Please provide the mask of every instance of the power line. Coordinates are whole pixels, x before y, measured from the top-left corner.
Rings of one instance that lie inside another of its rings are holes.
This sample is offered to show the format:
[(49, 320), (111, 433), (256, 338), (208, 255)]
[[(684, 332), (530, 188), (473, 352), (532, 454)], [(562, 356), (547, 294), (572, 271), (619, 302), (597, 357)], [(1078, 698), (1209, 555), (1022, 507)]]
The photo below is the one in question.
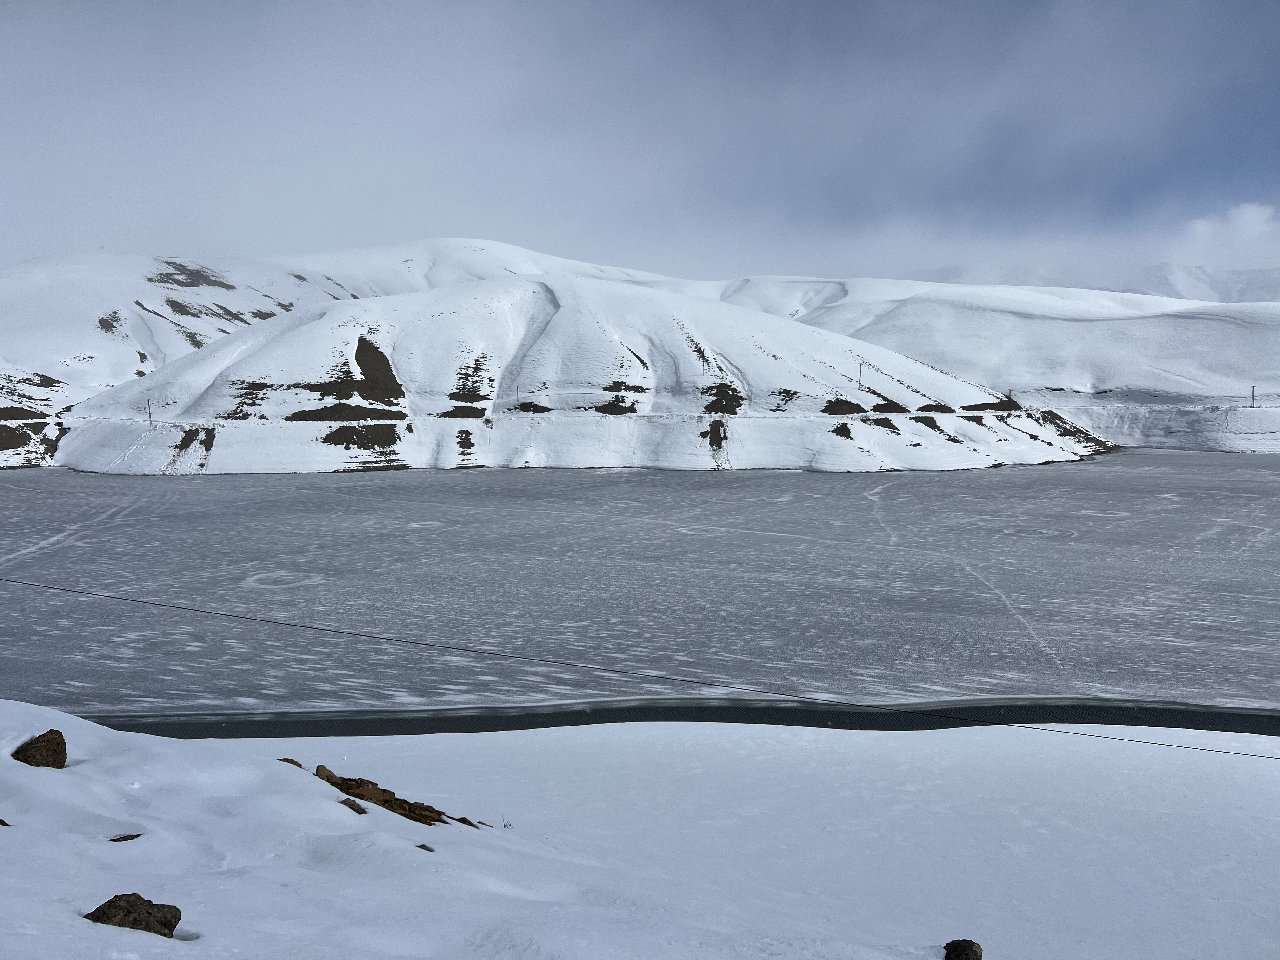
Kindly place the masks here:
[(593, 664), (556, 658), (504, 652), (446, 642), (404, 638), (253, 615), (232, 613), (187, 605), (5, 577), (0, 577), (0, 582), (93, 598), (111, 600), (254, 623), (259, 623), (348, 637), (429, 648), (514, 661), (556, 666), (631, 678), (657, 680), (758, 695), (787, 700), (952, 720), (964, 725), (1015, 729), (1206, 753), (1280, 761), (1280, 756), (1173, 743), (1028, 724), (987, 721), (926, 708), (856, 702), (848, 700), (782, 692), (761, 687)]

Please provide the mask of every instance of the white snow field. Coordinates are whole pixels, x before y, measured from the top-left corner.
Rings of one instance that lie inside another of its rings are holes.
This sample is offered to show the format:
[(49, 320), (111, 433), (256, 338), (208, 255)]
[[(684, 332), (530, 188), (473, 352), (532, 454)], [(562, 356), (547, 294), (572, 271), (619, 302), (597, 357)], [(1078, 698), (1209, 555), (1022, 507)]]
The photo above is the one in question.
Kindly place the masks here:
[[(116, 732), (43, 708), (0, 700), (0, 902), (0, 955), (9, 960), (148, 960), (156, 958), (547, 960), (765, 960), (937, 960), (948, 939), (974, 938), (988, 959), (1258, 960), (1274, 955), (1280, 850), (1280, 751), (1272, 737), (1142, 728), (1056, 727), (1060, 731), (1159, 741), (1198, 749), (1182, 749), (1015, 728), (886, 733), (718, 724), (627, 724), (502, 733), (373, 738), (178, 741)], [(341, 793), (307, 772), (319, 764), (492, 827), (416, 824), (369, 803), (363, 816), (340, 804)], [(179, 906), (176, 939), (91, 923), (82, 915), (119, 892)], [(8, 758), (15, 745), (53, 726), (67, 734), (67, 768), (29, 768)], [(277, 761), (289, 755), (307, 770)]]
[[(895, 351), (1040, 408), (1059, 411), (1115, 443), (1249, 451), (1280, 450), (1280, 384), (1272, 358), (1280, 344), (1280, 306), (1274, 303), (1221, 303), (1083, 290), (892, 281), (757, 277), (726, 281), (689, 281), (551, 257), (493, 241), (433, 240), (405, 246), (277, 261), (222, 261), (209, 265), (168, 258), (97, 257), (18, 266), (0, 275), (0, 465), (49, 463), (67, 407), (138, 377), (122, 398), (104, 397), (94, 409), (110, 423), (66, 418), (91, 436), (72, 442), (78, 467), (118, 469), (231, 470), (228, 446), (256, 447), (265, 468), (338, 469), (321, 438), (337, 430), (359, 441), (343, 445), (351, 467), (388, 460), (437, 465), (517, 462), (531, 436), (552, 462), (697, 466), (752, 466), (766, 449), (772, 466), (809, 466), (819, 469), (978, 465), (985, 458), (1008, 462), (1065, 458), (1007, 431), (1000, 416), (983, 417), (998, 435), (936, 420), (941, 431), (906, 418), (909, 438), (881, 449), (873, 410), (847, 423), (852, 441), (821, 431), (822, 417), (799, 425), (779, 389), (832, 401), (861, 378), (842, 357), (852, 352), (770, 320), (796, 321), (840, 334)], [(529, 354), (540, 351), (547, 388), (580, 401), (585, 410), (526, 413), (483, 404), (494, 427), (413, 421), (415, 439), (406, 442), (407, 422), (397, 427), (394, 447), (363, 448), (390, 436), (385, 419), (372, 434), (355, 419), (321, 427), (274, 424), (269, 410), (312, 388), (357, 376), (358, 326), (387, 323), (386, 340), (364, 334), (385, 355), (405, 394), (463, 393), (450, 381), (482, 355), (502, 397), (530, 405), (520, 373)], [(156, 409), (211, 409), (213, 399), (189, 396), (197, 369), (224, 398), (238, 375), (207, 359), (156, 381), (154, 372), (220, 337), (231, 341), (217, 357), (231, 368), (261, 365), (283, 376), (291, 371), (279, 359), (285, 344), (296, 345), (304, 327), (326, 339), (299, 354), (300, 364), (324, 360), (338, 366), (296, 381), (262, 381), (271, 397), (251, 415), (166, 423)], [(724, 423), (730, 452), (713, 457), (704, 388), (726, 382), (741, 391), (746, 406)], [(531, 290), (539, 286), (572, 302), (546, 326), (554, 336), (537, 346), (545, 306)], [(676, 323), (714, 333), (718, 350), (699, 357)], [(652, 384), (616, 376), (638, 359), (654, 362)], [(650, 387), (646, 403), (623, 415), (635, 392), (603, 390), (614, 383)], [(881, 365), (913, 389), (916, 366), (897, 358)], [(585, 337), (585, 357), (565, 344), (570, 329)], [(1230, 288), (1238, 294), (1269, 289), (1257, 278)], [(392, 342), (415, 343), (413, 359), (396, 358)], [(461, 288), (496, 280), (473, 301)], [(775, 362), (735, 372), (733, 362), (767, 359)], [(613, 399), (619, 404), (614, 416), (593, 409)], [(512, 351), (496, 360), (483, 352), (505, 345)], [(1261, 405), (1246, 407), (1256, 385)], [(223, 451), (204, 458), (204, 443)], [(1054, 442), (1053, 430), (1031, 429)]]

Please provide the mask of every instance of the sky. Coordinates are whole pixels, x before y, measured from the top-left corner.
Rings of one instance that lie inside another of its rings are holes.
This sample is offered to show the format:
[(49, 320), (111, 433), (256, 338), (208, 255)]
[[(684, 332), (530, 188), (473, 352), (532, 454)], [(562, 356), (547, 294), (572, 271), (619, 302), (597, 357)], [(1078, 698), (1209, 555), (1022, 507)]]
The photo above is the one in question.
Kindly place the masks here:
[(191, 256), (298, 254), (453, 236), (500, 240), (558, 255), (696, 278), (760, 274), (927, 276), (956, 268), (974, 275), (1019, 270), (1082, 273), (1167, 261), (1225, 268), (1280, 267), (1280, 4), (1271, 0), (1112, 2), (1032, 0), (843, 2), (755, 0), (524, 2), (241, 2), (0, 0), (0, 264), (98, 250)]

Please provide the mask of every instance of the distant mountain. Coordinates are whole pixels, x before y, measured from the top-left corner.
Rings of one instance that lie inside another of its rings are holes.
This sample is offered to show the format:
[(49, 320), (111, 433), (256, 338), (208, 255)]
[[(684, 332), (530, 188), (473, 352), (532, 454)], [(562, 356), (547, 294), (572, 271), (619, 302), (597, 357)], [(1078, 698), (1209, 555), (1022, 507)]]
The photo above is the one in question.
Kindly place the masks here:
[[(938, 467), (1073, 456), (1085, 449), (1062, 424), (1027, 429), (1054, 445), (1055, 453), (1004, 435), (969, 434), (973, 420), (942, 422), (976, 400), (951, 378), (935, 381), (938, 369), (1036, 406), (1058, 411), (1117, 442), (1280, 450), (1280, 422), (1271, 413), (1238, 411), (1254, 384), (1266, 404), (1280, 397), (1280, 304), (1222, 303), (1074, 289), (764, 276), (725, 281), (691, 281), (552, 257), (497, 242), (436, 239), (400, 247), (270, 261), (103, 257), (24, 265), (0, 273), (0, 464), (63, 463), (110, 470), (329, 469), (391, 465), (539, 462), (691, 466)], [(360, 393), (372, 347), (384, 358), (404, 395), (391, 408)], [(469, 392), (457, 377), (483, 355), (486, 387), (475, 417), (447, 413), (449, 394)], [(242, 456), (230, 438), (265, 425), (306, 440)], [(519, 345), (534, 335), (549, 295), (567, 302), (534, 340), (549, 353), (535, 364)], [(719, 383), (740, 393), (738, 413), (708, 409)], [(394, 421), (395, 443), (378, 445), (354, 426), (368, 421), (385, 440)], [(716, 418), (729, 442), (713, 452), (709, 431)], [(895, 423), (901, 443), (875, 433), (880, 418)], [(848, 419), (833, 421), (823, 407), (847, 400)], [(641, 357), (656, 373), (645, 381), (625, 357)], [(875, 385), (872, 362), (897, 386)], [(334, 419), (307, 419), (326, 405)], [(1194, 276), (1165, 273), (1186, 287)], [(890, 400), (903, 412), (873, 409)], [(212, 436), (218, 452), (201, 457)], [(548, 412), (515, 410), (524, 402)]]
[(884, 349), (740, 307), (612, 279), (548, 275), (460, 282), (423, 292), (375, 296), (292, 311), (239, 330), (148, 375), (87, 400), (72, 411), (57, 461), (80, 469), (134, 473), (284, 471), (493, 466), (652, 466), (687, 469), (786, 467), (826, 470), (941, 469), (1072, 459), (1100, 445), (1054, 414), (1023, 410), (1007, 398)]
[(925, 272), (919, 276), (919, 280), (957, 284), (1049, 287), (1111, 291), (1221, 303), (1280, 302), (1280, 267), (1242, 270), (1217, 269), (1205, 267), (1162, 263), (1136, 269), (1122, 268), (1110, 272), (1094, 270), (1073, 272), (1039, 268), (1017, 267), (998, 270), (963, 268), (954, 268)]
[[(827, 280), (792, 289), (798, 297), (814, 296), (814, 304), (794, 315), (799, 321), (896, 350), (998, 390), (1009, 391), (1028, 404), (1051, 407), (1081, 426), (1117, 444), (1280, 453), (1280, 303), (1214, 303), (1099, 291), (864, 280), (847, 282), (842, 294), (834, 295)], [(1259, 407), (1248, 406), (1256, 388)]]

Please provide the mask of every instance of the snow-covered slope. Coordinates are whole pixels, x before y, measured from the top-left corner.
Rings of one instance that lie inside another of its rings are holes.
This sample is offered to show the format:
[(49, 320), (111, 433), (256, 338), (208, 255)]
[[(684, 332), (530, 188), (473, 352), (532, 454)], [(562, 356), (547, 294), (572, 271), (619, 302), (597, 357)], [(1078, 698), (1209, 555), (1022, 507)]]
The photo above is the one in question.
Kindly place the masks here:
[(958, 267), (924, 272), (913, 279), (954, 284), (1049, 287), (1121, 292), (1220, 303), (1280, 302), (1280, 267), (1244, 269), (1228, 269), (1164, 262), (1136, 268), (1120, 263), (1110, 270), (1094, 268), (1071, 271), (1022, 265), (1002, 268)]
[[(14, 960), (257, 958), (276, 960), (602, 960), (938, 960), (947, 940), (972, 937), (992, 959), (1257, 960), (1275, 955), (1276, 860), (1280, 857), (1280, 763), (1204, 750), (1276, 755), (1276, 742), (1264, 736), (1108, 727), (1059, 727), (1074, 736), (1005, 728), (872, 732), (704, 723), (621, 724), (501, 733), (406, 737), (180, 741), (116, 732), (44, 708), (0, 700), (0, 921), (0, 956)], [(371, 804), (357, 816), (333, 787), (308, 772), (319, 764), (376, 782), (400, 795), (494, 827), (415, 823)], [(112, 895), (131, 891), (182, 909), (176, 940), (89, 922), (82, 916)], [(27, 767), (8, 758), (13, 747), (53, 726), (66, 733), (70, 763), (65, 769)], [(1173, 742), (1189, 750), (1119, 742), (1087, 734)], [(288, 755), (308, 769), (277, 762)]]
[(1051, 413), (1026, 412), (1002, 396), (881, 348), (745, 308), (610, 279), (546, 275), (545, 279), (468, 280), (417, 293), (365, 297), (262, 320), (140, 379), (81, 403), (71, 414), (57, 462), (83, 469), (125, 473), (302, 471), (414, 466), (655, 466), (687, 469), (789, 467), (833, 470), (944, 469), (1069, 459), (1098, 450), (1098, 443)]
[[(129, 438), (139, 419), (165, 420), (178, 406), (184, 369), (162, 383), (148, 375), (215, 339), (232, 338), (237, 359), (266, 343), (244, 328), (267, 322), (263, 336), (274, 339), (284, 327), (273, 322), (286, 313), (310, 323), (336, 301), (359, 300), (364, 322), (375, 323), (383, 298), (444, 292), (482, 281), (590, 282), (610, 289), (630, 321), (650, 311), (671, 312), (656, 295), (675, 296), (683, 323), (705, 315), (723, 325), (722, 304), (742, 307), (743, 331), (767, 314), (887, 348), (1039, 407), (1053, 409), (1113, 442), (1236, 450), (1280, 450), (1280, 364), (1280, 303), (1227, 304), (1085, 290), (764, 276), (727, 281), (690, 281), (552, 257), (497, 242), (443, 239), (397, 247), (274, 261), (232, 261), (204, 264), (168, 259), (100, 257), (14, 268), (0, 275), (0, 465), (49, 462), (61, 429), (59, 411), (136, 378), (144, 385), (64, 418), (85, 425), (85, 416), (118, 422), (118, 438)], [(651, 446), (627, 456), (575, 458), (563, 451), (528, 457), (514, 448), (546, 438), (544, 418), (537, 433), (516, 441), (511, 422), (471, 437), (473, 462), (609, 462), (706, 464), (705, 452), (655, 455)], [(660, 403), (578, 435), (586, 450), (618, 447), (655, 410), (674, 414)], [(70, 444), (80, 465), (113, 461), (106, 426)], [(395, 461), (446, 464), (445, 442), (420, 435), (396, 442), (397, 450), (436, 445)], [(743, 414), (787, 412), (757, 409), (771, 389), (797, 389), (772, 372), (751, 389)], [(776, 441), (763, 434), (728, 459), (735, 465), (767, 463), (760, 450)], [(613, 381), (577, 372), (568, 338), (556, 341), (567, 353), (560, 370), (573, 384), (584, 376), (598, 389)], [(281, 366), (270, 384), (321, 383), (329, 378), (322, 368), (290, 380)], [(753, 350), (744, 333), (740, 344), (721, 339), (719, 363)], [(770, 335), (778, 356), (789, 361), (794, 334)], [(325, 362), (354, 364), (356, 344), (348, 343)], [(221, 352), (197, 365), (215, 383), (213, 369), (232, 355)], [(804, 461), (799, 449), (782, 454), (774, 466)], [(407, 306), (391, 308), (402, 336)], [(511, 333), (467, 333), (478, 344), (491, 334), (500, 342)], [(1244, 407), (1255, 385), (1262, 404), (1257, 410)], [(894, 464), (874, 450), (861, 463)], [(118, 459), (113, 469), (134, 469), (132, 455)], [(811, 464), (830, 460), (810, 443)], [(608, 336), (624, 342), (629, 335), (615, 324)], [(174, 468), (194, 467), (201, 459), (193, 455)], [(486, 322), (481, 307), (468, 324)], [(931, 465), (911, 457), (897, 465)], [(149, 469), (166, 468), (148, 454)], [(848, 462), (848, 448), (832, 461)], [(685, 403), (682, 416), (699, 412)]]
[(1115, 286), (1136, 292), (1154, 295), (1226, 303), (1273, 302), (1280, 301), (1280, 267), (1236, 270), (1163, 263), (1148, 268), (1117, 282)]
[(56, 444), (58, 415), (73, 405), (116, 385), (144, 375), (245, 325), (289, 311), (297, 302), (350, 296), (326, 278), (247, 260), (233, 261), (213, 267), (186, 260), (102, 255), (22, 265), (0, 272), (0, 466), (44, 462)]
[[(1218, 271), (1161, 264), (1125, 281), (1143, 293), (1117, 293), (1087, 289), (935, 283), (865, 279), (842, 280), (760, 276), (727, 281), (689, 281), (563, 260), (492, 242), (437, 240), (387, 251), (365, 251), (297, 261), (292, 268), (333, 276), (362, 295), (417, 290), (463, 278), (567, 273), (647, 286), (769, 313), (884, 346), (999, 391), (1010, 391), (1030, 406), (1050, 408), (1114, 443), (1264, 452), (1280, 450), (1280, 305), (1280, 289), (1280, 270)], [(1256, 386), (1259, 407), (1246, 406)]]
[[(827, 280), (798, 285), (797, 295), (817, 297), (817, 306), (798, 305), (797, 320), (888, 347), (999, 390), (1010, 391), (1029, 404), (1052, 406), (1073, 421), (1111, 441), (1128, 445), (1165, 445), (1259, 452), (1280, 449), (1280, 303), (1220, 304), (1093, 291), (1035, 288), (965, 286), (905, 281), (849, 281), (843, 294), (831, 298)], [(1247, 409), (1254, 386), (1261, 406)]]

